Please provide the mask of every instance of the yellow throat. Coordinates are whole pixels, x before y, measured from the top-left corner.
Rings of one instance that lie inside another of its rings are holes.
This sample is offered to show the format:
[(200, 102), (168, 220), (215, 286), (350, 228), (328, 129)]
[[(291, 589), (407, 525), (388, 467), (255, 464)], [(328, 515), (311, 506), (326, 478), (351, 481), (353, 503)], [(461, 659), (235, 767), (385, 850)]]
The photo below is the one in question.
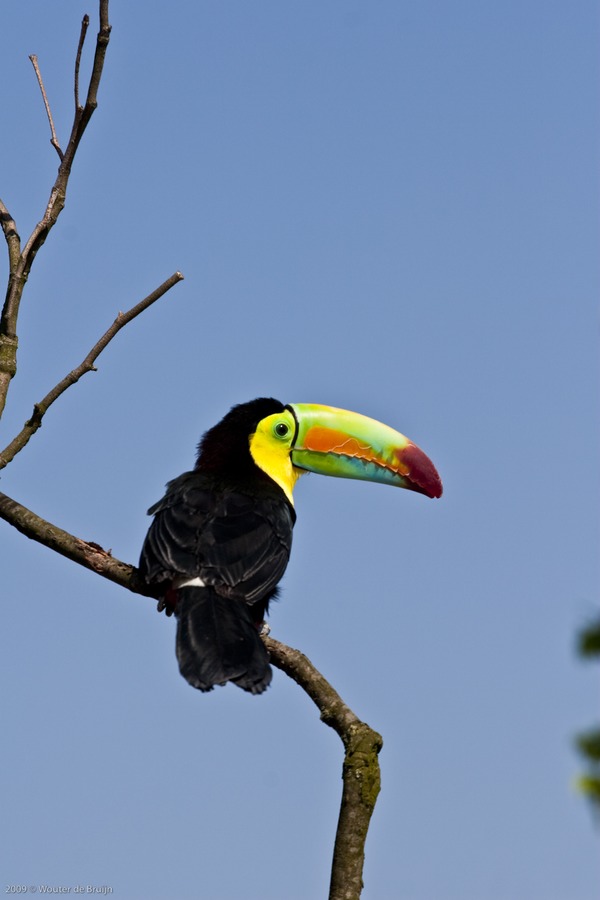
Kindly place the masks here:
[(290, 431), (289, 440), (274, 439), (273, 434), (273, 425), (275, 421), (282, 419), (280, 413), (267, 417), (259, 422), (255, 433), (250, 436), (249, 443), (250, 452), (256, 465), (281, 487), (289, 501), (294, 506), (292, 493), (295, 484), (304, 471), (293, 466), (290, 455), (293, 430)]

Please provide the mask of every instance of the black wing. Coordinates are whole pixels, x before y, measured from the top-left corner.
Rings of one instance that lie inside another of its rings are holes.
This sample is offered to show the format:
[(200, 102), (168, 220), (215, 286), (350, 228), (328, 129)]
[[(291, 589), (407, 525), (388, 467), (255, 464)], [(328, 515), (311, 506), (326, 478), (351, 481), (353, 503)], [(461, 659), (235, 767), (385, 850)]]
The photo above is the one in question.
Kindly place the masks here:
[(294, 514), (282, 493), (281, 499), (276, 492), (254, 496), (249, 492), (216, 487), (211, 478), (198, 472), (188, 472), (171, 482), (163, 499), (149, 510), (155, 517), (147, 535), (140, 559), (140, 569), (147, 582), (171, 581), (186, 576), (200, 578), (223, 596), (240, 598), (251, 604), (272, 593), (287, 567), (291, 546)]

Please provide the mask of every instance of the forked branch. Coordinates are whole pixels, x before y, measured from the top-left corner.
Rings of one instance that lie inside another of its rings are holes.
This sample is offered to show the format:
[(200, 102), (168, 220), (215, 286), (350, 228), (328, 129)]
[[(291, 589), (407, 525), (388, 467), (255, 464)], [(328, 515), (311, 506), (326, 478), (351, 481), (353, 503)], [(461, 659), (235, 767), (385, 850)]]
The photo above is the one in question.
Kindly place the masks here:
[[(9, 251), (9, 277), (6, 295), (0, 320), (0, 417), (4, 409), (11, 379), (16, 372), (18, 339), (17, 334), (17, 321), (24, 287), (36, 255), (64, 208), (69, 177), (75, 154), (88, 123), (97, 105), (97, 93), (100, 82), (111, 29), (108, 17), (108, 0), (99, 0), (99, 17), (100, 25), (85, 106), (77, 106), (67, 147), (63, 155), (56, 137), (49, 106), (38, 67), (36, 71), (50, 123), (54, 145), (61, 156), (61, 160), (56, 179), (51, 189), (44, 215), (35, 227), (22, 250), (14, 221), (0, 200), (0, 210), (3, 230)], [(80, 57), (87, 26), (82, 26), (76, 61), (76, 83), (78, 86)]]

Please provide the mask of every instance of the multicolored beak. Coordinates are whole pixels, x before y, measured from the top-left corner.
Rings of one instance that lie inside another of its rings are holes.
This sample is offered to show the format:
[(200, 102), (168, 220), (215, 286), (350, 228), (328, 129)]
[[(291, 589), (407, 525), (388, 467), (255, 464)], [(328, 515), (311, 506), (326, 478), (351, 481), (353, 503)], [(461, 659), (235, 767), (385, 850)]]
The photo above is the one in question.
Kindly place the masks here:
[(332, 407), (309, 404), (289, 404), (286, 408), (292, 412), (296, 423), (296, 433), (292, 444), (291, 457), (293, 465), (298, 468), (325, 475), (378, 482), (419, 492), (437, 499), (442, 493), (442, 484), (436, 468), (426, 454), (406, 437), (392, 428), (373, 419), (356, 413)]

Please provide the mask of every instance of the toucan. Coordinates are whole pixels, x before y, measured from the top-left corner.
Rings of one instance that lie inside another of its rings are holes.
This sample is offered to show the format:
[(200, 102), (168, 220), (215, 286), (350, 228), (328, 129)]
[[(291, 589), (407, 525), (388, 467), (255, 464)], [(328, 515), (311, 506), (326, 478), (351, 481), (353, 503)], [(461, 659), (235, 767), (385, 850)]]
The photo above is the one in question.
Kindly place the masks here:
[(200, 441), (195, 468), (168, 483), (165, 496), (147, 512), (154, 517), (144, 543), (139, 566), (142, 576), (161, 598), (159, 607), (177, 615), (176, 653), (181, 673), (191, 686), (205, 692), (228, 681), (255, 695), (266, 690), (273, 676), (266, 650), (260, 636), (263, 621), (289, 560), (295, 518), (293, 490), (298, 478), (306, 472), (371, 481), (413, 490), (434, 498), (442, 495), (442, 482), (432, 462), (412, 441), (390, 427), (366, 416), (327, 406), (297, 403), (286, 405), (272, 398), (260, 398), (234, 406)]

